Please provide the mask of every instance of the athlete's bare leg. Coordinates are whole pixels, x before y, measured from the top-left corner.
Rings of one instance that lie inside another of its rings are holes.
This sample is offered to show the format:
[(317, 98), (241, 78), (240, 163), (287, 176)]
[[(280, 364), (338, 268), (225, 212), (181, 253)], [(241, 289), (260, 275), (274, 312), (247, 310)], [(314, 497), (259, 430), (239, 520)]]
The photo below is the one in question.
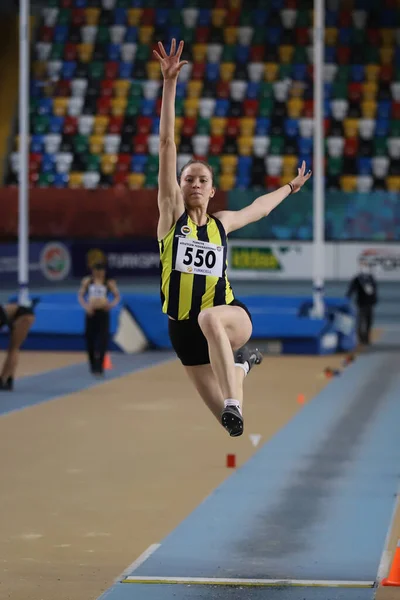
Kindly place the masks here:
[(19, 355), (19, 351), (21, 346), (25, 340), (32, 325), (35, 319), (34, 315), (21, 315), (14, 323), (10, 335), (10, 339), (6, 357), (3, 365), (0, 377), (4, 382), (10, 377), (14, 377), (16, 371)]

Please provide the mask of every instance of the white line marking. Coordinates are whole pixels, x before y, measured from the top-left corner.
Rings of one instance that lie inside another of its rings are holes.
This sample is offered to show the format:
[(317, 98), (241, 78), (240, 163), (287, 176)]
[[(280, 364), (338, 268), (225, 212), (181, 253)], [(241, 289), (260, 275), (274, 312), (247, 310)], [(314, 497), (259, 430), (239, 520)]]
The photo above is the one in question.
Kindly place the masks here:
[(394, 504), (392, 513), (384, 544), (384, 545), (377, 573), (377, 579), (378, 585), (383, 578), (387, 576), (389, 571), (392, 556), (392, 553), (388, 550), (388, 546), (391, 534), (393, 527), (396, 514), (399, 507), (400, 497), (400, 485), (399, 483), (396, 494), (396, 499)]
[(160, 543), (154, 543), (147, 548), (144, 552), (123, 571), (114, 581), (114, 583), (118, 583), (125, 579), (129, 574), (133, 572), (149, 558), (161, 545)]
[(357, 581), (335, 580), (307, 580), (285, 579), (243, 579), (221, 578), (182, 577), (171, 577), (129, 576), (122, 580), (122, 583), (149, 584), (178, 584), (201, 585), (219, 585), (242, 586), (257, 586), (261, 587), (280, 586), (327, 587), (367, 588), (373, 588), (375, 581)]

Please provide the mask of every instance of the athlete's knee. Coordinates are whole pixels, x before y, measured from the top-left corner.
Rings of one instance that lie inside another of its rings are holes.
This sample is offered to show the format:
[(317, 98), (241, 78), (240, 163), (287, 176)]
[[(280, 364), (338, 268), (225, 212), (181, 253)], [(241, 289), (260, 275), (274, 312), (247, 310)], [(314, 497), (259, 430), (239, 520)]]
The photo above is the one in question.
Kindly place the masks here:
[(198, 317), (198, 322), (202, 332), (206, 335), (209, 333), (216, 332), (221, 326), (221, 322), (220, 320), (212, 309), (206, 309), (201, 311)]

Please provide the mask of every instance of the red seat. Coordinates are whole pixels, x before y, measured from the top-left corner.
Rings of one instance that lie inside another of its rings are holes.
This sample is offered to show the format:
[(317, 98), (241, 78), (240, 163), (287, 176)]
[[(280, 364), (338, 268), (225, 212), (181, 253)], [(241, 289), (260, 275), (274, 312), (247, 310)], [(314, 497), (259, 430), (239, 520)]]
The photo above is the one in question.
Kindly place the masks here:
[(225, 132), (227, 137), (236, 137), (239, 135), (240, 123), (239, 119), (237, 118), (228, 118), (228, 119)]
[(205, 162), (207, 162), (207, 156), (203, 156), (196, 154), (193, 155), (194, 160)]
[(124, 117), (120, 116), (111, 116), (110, 119), (108, 127), (108, 132), (111, 134), (120, 134), (123, 126)]
[(42, 160), (42, 154), (40, 153), (30, 153), (29, 156), (29, 171), (34, 171), (34, 172), (39, 170)]
[(341, 10), (339, 14), (338, 24), (340, 28), (347, 28), (352, 26), (352, 11), (348, 10)]
[(153, 25), (155, 20), (155, 12), (153, 8), (144, 8), (141, 17), (141, 24), (144, 25)]
[(259, 105), (259, 101), (255, 99), (245, 99), (243, 103), (243, 111), (244, 116), (249, 117), (256, 117), (258, 113)]
[(64, 47), (64, 60), (68, 61), (72, 61), (76, 60), (77, 54), (77, 48), (75, 44), (68, 42), (67, 42)]
[(130, 171), (131, 158), (131, 154), (119, 154), (117, 161), (116, 168), (116, 172), (117, 172), (121, 173)]
[(140, 116), (137, 119), (137, 133), (140, 134), (149, 134), (151, 130), (152, 126), (152, 117)]
[(40, 41), (45, 42), (51, 42), (53, 39), (54, 32), (54, 28), (53, 27), (45, 26), (40, 27), (39, 36)]
[(359, 82), (353, 82), (348, 85), (348, 96), (350, 101), (359, 102), (361, 101), (362, 95), (362, 84)]
[(60, 2), (62, 8), (71, 8), (72, 6), (72, 0), (61, 0), (61, 4)]
[(111, 97), (113, 94), (114, 79), (105, 79), (101, 81), (100, 86), (101, 95), (104, 97)]
[(114, 173), (113, 178), (113, 185), (117, 187), (124, 187), (127, 185), (128, 177), (128, 172), (126, 171), (122, 171)]
[(71, 81), (69, 80), (60, 80), (56, 82), (55, 87), (55, 94), (53, 94), (57, 97), (69, 97), (71, 93)]
[(118, 73), (119, 65), (117, 61), (108, 61), (105, 65), (105, 71), (104, 69), (105, 78), (108, 79), (116, 79)]
[(375, 28), (368, 28), (367, 31), (367, 39), (369, 44), (374, 46), (378, 46), (380, 45), (380, 41), (379, 30)]
[(139, 134), (133, 137), (134, 150), (134, 153), (139, 154), (147, 154), (148, 150), (148, 135), (146, 134)]
[(85, 25), (86, 20), (86, 16), (85, 9), (83, 8), (74, 8), (72, 11), (72, 15), (71, 22), (73, 26), (81, 27), (81, 26)]
[(204, 79), (205, 73), (206, 65), (203, 61), (202, 63), (193, 63), (192, 75), (192, 79)]
[(36, 171), (30, 171), (28, 176), (29, 180), (30, 187), (36, 187), (38, 182), (39, 176), (38, 172)]
[(393, 102), (392, 107), (392, 118), (397, 120), (400, 119), (400, 102)]
[(265, 186), (268, 191), (273, 190), (275, 190), (280, 187), (281, 184), (279, 176), (275, 176), (267, 175), (265, 177)]
[(211, 136), (210, 139), (209, 154), (212, 155), (220, 155), (222, 152), (223, 147), (224, 143), (224, 137), (222, 136)]
[(230, 86), (229, 82), (219, 81), (217, 85), (216, 91), (216, 95), (219, 99), (220, 98), (226, 99), (230, 97)]
[(337, 60), (339, 64), (348, 64), (350, 59), (350, 47), (340, 46), (337, 49)]
[(325, 117), (327, 118), (324, 118), (324, 131), (325, 135), (328, 135), (330, 130), (331, 124), (331, 120), (329, 117)]
[(354, 157), (357, 155), (358, 151), (359, 142), (358, 138), (347, 138), (345, 139), (344, 150), (344, 156), (349, 157)]
[(260, 44), (256, 44), (258, 45), (251, 46), (250, 49), (250, 62), (263, 62), (264, 60), (265, 46)]
[(306, 46), (310, 43), (310, 39), (309, 32), (308, 28), (302, 27), (296, 29), (296, 45), (301, 46)]
[(240, 14), (240, 10), (236, 9), (230, 9), (232, 10), (228, 10), (225, 22), (226, 27), (227, 26), (237, 26), (239, 21)]
[(96, 102), (97, 112), (100, 115), (107, 115), (110, 113), (111, 109), (111, 98), (109, 97), (99, 97)]
[(387, 64), (385, 65), (381, 65), (380, 76), (380, 80), (385, 83), (389, 83), (393, 81), (394, 77), (393, 65)]
[(156, 116), (160, 116), (161, 112), (162, 97), (158, 97), (156, 101), (155, 110), (155, 112)]
[(303, 108), (303, 116), (308, 118), (312, 118), (314, 113), (314, 103), (313, 99), (309, 99), (304, 101)]
[(63, 133), (67, 135), (74, 135), (77, 133), (78, 129), (78, 121), (77, 117), (67, 115), (64, 120), (63, 127)]
[(210, 28), (208, 27), (198, 27), (196, 28), (195, 37), (195, 42), (199, 44), (208, 43), (210, 35)]
[(189, 137), (193, 136), (196, 132), (197, 120), (195, 117), (185, 117), (183, 120), (181, 134), (182, 136)]

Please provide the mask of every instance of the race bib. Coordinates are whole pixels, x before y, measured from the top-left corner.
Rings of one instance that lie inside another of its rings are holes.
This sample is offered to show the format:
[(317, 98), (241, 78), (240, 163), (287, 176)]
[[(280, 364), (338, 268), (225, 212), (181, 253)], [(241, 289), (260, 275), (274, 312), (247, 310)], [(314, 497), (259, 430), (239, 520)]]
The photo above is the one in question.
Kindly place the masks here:
[(367, 296), (368, 295), (372, 295), (374, 291), (372, 284), (366, 283), (364, 285), (363, 283), (364, 290)]
[(224, 257), (223, 247), (207, 242), (184, 238), (179, 238), (177, 254), (176, 256), (175, 269), (181, 272), (198, 275), (222, 277), (223, 269), (223, 255)]

